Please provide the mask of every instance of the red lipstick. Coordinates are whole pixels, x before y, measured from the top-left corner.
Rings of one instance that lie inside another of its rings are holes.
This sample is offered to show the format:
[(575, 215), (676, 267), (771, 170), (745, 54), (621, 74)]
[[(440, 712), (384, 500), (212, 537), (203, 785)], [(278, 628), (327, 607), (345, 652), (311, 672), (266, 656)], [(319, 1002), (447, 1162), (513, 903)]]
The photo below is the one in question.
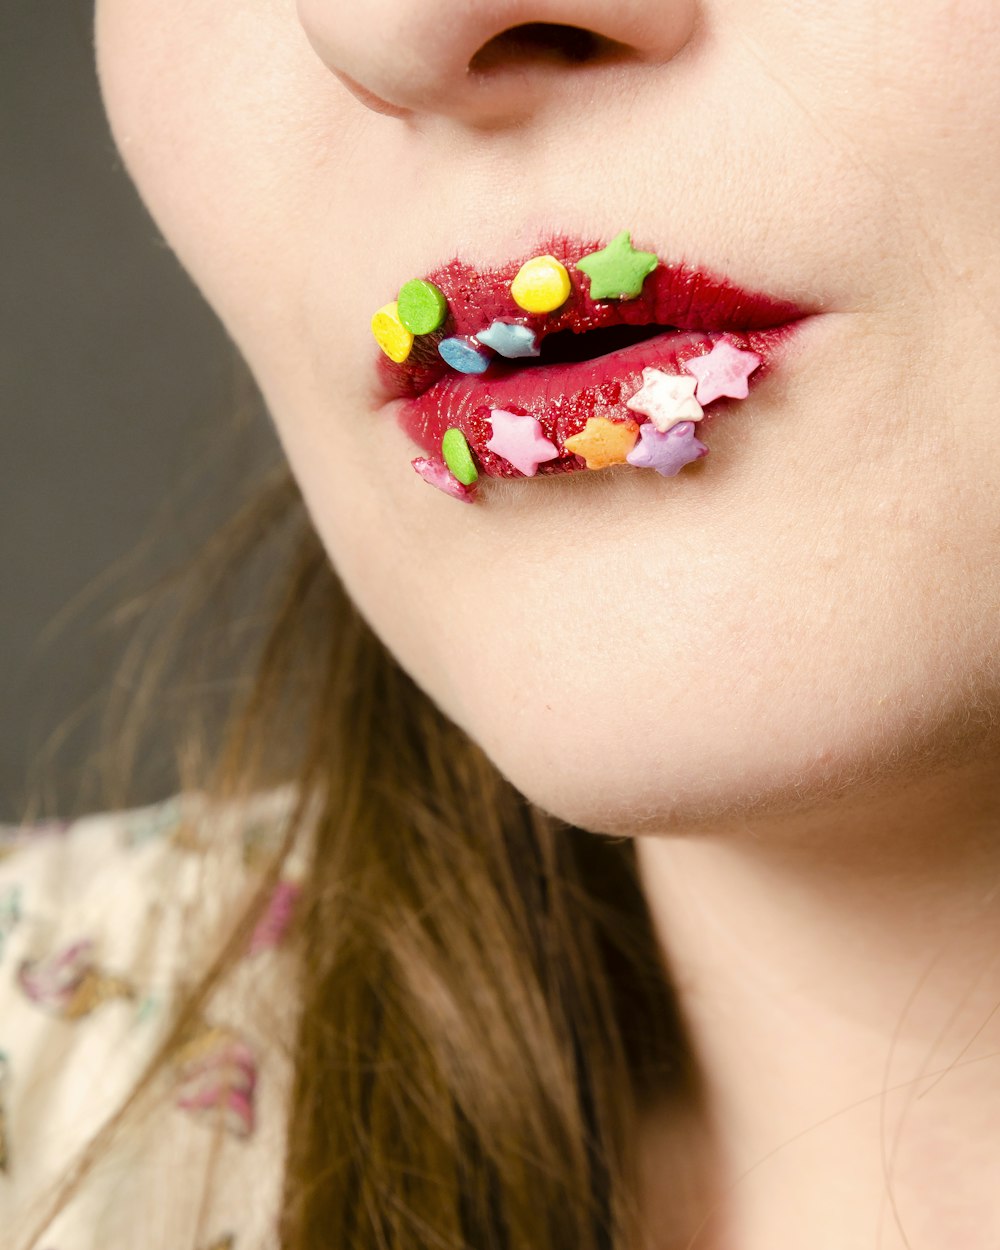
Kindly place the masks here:
[[(818, 311), (737, 287), (727, 280), (683, 265), (657, 264), (635, 298), (591, 299), (587, 276), (576, 268), (577, 261), (604, 247), (606, 243), (556, 237), (543, 242), (535, 253), (555, 256), (569, 271), (572, 289), (565, 303), (550, 313), (529, 313), (515, 303), (509, 287), (528, 255), (487, 271), (454, 259), (426, 276), (447, 298), (448, 316), (436, 332), (416, 337), (408, 359), (397, 364), (380, 353), (377, 366), (381, 390), (403, 430), (429, 455), (440, 457), (442, 436), (450, 427), (462, 430), (482, 475), (507, 478), (525, 475), (486, 446), (493, 433), (489, 418), (493, 409), (535, 417), (560, 454), (537, 467), (538, 476), (586, 469), (586, 461), (563, 446), (594, 416), (641, 423), (647, 419), (625, 406), (640, 388), (645, 367), (680, 375), (689, 359), (706, 354), (719, 339), (759, 356), (761, 362), (748, 379), (751, 390), (770, 371), (781, 349), (803, 319)], [(474, 338), (497, 320), (534, 330), (540, 355), (529, 358), (492, 358), (485, 372), (465, 375), (450, 367), (437, 352), (440, 342), (451, 337)], [(706, 404), (698, 432), (702, 433), (721, 400)]]

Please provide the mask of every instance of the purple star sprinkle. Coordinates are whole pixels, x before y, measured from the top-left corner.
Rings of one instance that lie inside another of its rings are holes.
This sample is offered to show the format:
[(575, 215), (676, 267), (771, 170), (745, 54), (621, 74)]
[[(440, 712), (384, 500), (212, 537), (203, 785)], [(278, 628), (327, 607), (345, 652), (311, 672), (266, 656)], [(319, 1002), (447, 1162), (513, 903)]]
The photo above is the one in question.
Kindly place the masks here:
[(638, 442), (626, 457), (627, 462), (637, 467), (650, 467), (663, 476), (674, 476), (686, 465), (708, 454), (709, 448), (695, 437), (695, 422), (683, 421), (673, 426), (663, 434), (650, 422), (641, 425)]

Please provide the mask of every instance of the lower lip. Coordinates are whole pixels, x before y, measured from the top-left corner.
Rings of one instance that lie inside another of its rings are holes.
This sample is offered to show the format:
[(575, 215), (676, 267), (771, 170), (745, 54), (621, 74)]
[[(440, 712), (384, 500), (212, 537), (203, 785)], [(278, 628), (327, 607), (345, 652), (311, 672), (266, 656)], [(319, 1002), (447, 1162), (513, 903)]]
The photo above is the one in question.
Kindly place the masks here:
[[(718, 340), (728, 340), (735, 348), (756, 352), (762, 362), (748, 378), (751, 393), (767, 374), (803, 319), (772, 328), (743, 332), (671, 331), (590, 361), (521, 367), (509, 363), (493, 364), (484, 375), (448, 374), (417, 398), (392, 401), (400, 428), (428, 454), (440, 457), (442, 436), (450, 428), (459, 428), (466, 437), (482, 475), (504, 478), (524, 477), (518, 469), (486, 447), (494, 432), (488, 419), (492, 410), (501, 409), (538, 418), (544, 434), (561, 450), (558, 458), (538, 465), (538, 476), (586, 470), (584, 459), (564, 449), (565, 440), (578, 433), (592, 415), (641, 423), (646, 419), (626, 407), (626, 401), (640, 389), (645, 367), (680, 375), (687, 360), (707, 353)], [(733, 400), (719, 399), (707, 405), (697, 431), (700, 436), (716, 410)]]

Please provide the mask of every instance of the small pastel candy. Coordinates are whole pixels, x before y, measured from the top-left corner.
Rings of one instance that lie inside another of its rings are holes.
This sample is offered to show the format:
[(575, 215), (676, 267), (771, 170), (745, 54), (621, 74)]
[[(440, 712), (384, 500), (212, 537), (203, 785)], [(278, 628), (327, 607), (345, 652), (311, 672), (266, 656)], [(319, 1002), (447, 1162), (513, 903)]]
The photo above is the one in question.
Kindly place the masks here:
[(466, 374), (479, 374), (485, 372), (490, 363), (489, 354), (481, 350), (467, 338), (451, 337), (441, 341), (438, 346), (439, 355), (456, 371)]
[(659, 260), (655, 253), (639, 251), (633, 248), (629, 231), (622, 231), (604, 248), (582, 258), (575, 267), (590, 277), (590, 298), (596, 300), (634, 298), (640, 294), (646, 277), (657, 267)]
[(448, 307), (444, 293), (434, 284), (424, 279), (414, 279), (404, 284), (398, 295), (398, 316), (403, 326), (415, 335), (423, 335), (431, 333), (440, 328), (446, 318)]
[(499, 320), (494, 320), (487, 330), (476, 333), (477, 340), (506, 358), (536, 357), (541, 355), (536, 333), (527, 326), (509, 323)]
[(684, 368), (697, 379), (697, 398), (702, 405), (722, 396), (734, 398), (746, 398), (749, 392), (749, 376), (761, 365), (761, 357), (753, 352), (739, 350), (726, 340), (719, 339), (708, 354), (686, 360)]
[(562, 305), (571, 293), (571, 283), (567, 269), (552, 255), (544, 255), (529, 260), (521, 267), (510, 288), (513, 299), (524, 310), (531, 313), (544, 313), (552, 311)]
[(446, 465), (455, 478), (463, 485), (470, 486), (476, 482), (479, 475), (467, 441), (462, 431), (457, 428), (448, 428), (442, 439), (442, 454)]
[(696, 380), (688, 375), (671, 374), (659, 369), (645, 367), (642, 374), (643, 387), (625, 402), (627, 407), (649, 417), (658, 431), (665, 432), (679, 421), (700, 421), (704, 415), (702, 408), (695, 397)]
[(378, 345), (387, 357), (397, 363), (403, 363), (410, 354), (415, 336), (402, 323), (399, 317), (397, 301), (393, 301), (376, 311), (371, 320), (371, 329)]
[(539, 464), (557, 458), (560, 454), (558, 448), (543, 434), (541, 424), (538, 419), (529, 415), (516, 414), (500, 409), (492, 409), (489, 419), (493, 430), (492, 436), (486, 444), (487, 448), (506, 460), (526, 476), (535, 476)]
[(475, 489), (466, 486), (458, 481), (442, 461), (426, 457), (416, 457), (411, 462), (412, 467), (424, 481), (452, 497), (470, 503), (475, 499)]
[(674, 425), (667, 432), (661, 432), (650, 423), (641, 426), (639, 441), (626, 457), (627, 462), (637, 467), (653, 468), (662, 476), (675, 476), (684, 466), (708, 454), (709, 448), (695, 436), (696, 424), (692, 421), (684, 421)]
[(615, 422), (598, 416), (588, 418), (584, 428), (574, 436), (564, 440), (564, 447), (569, 451), (584, 458), (588, 469), (600, 469), (626, 461), (627, 454), (635, 444), (639, 427), (635, 421)]

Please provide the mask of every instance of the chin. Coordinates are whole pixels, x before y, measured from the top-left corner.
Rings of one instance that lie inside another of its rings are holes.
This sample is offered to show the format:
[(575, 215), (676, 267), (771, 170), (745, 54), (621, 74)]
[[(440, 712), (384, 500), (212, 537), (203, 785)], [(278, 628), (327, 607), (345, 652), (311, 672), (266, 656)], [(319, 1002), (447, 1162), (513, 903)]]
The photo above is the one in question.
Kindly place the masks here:
[(750, 689), (713, 700), (711, 693), (656, 705), (652, 697), (611, 698), (574, 691), (524, 701), (510, 720), (489, 716), (486, 705), (459, 713), (458, 723), (478, 742), (502, 774), (531, 802), (557, 819), (587, 831), (611, 836), (682, 835), (773, 830), (836, 812), (840, 818), (855, 803), (884, 797), (968, 763), (973, 757), (995, 758), (996, 741), (987, 721), (971, 723), (967, 705), (939, 706), (929, 718), (892, 697), (880, 701), (861, 685), (855, 698), (818, 706), (801, 691), (773, 688), (762, 707)]

